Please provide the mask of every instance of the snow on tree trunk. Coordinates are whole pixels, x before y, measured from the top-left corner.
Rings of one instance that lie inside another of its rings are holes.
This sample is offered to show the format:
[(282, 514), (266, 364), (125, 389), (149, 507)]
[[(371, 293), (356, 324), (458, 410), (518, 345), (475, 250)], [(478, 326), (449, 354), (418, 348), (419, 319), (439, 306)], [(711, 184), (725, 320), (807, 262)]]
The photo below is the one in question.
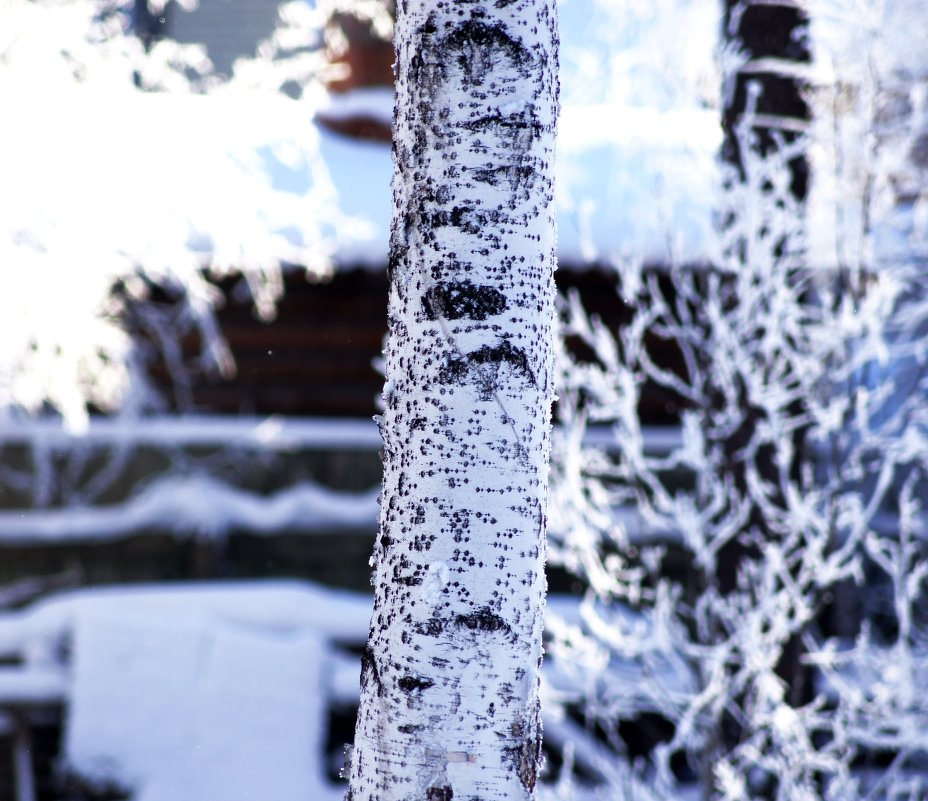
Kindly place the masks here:
[(557, 100), (556, 14), (553, 0), (503, 0), (493, 4), (454, 2), (400, 2), (397, 15), (394, 212), (391, 247), (389, 333), (382, 423), (384, 472), (380, 533), (372, 559), (375, 600), (369, 643), (362, 656), (361, 701), (350, 771), (349, 799), (508, 800), (533, 798), (541, 743), (538, 690), (542, 626), (550, 407), (553, 396), (551, 339), (555, 245), (552, 172)]

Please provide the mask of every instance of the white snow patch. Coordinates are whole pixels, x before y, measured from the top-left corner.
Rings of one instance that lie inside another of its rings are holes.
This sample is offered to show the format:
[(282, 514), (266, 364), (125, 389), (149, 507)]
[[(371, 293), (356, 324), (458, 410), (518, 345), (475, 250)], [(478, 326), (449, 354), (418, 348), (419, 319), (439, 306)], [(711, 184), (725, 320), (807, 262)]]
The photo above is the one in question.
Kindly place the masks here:
[(271, 94), (241, 91), (201, 95), (103, 91), (80, 85), (39, 100), (29, 86), (9, 91), (5, 103), (8, 125), (0, 161), (4, 184), (0, 197), (5, 237), (20, 258), (24, 247), (46, 271), (68, 269), (76, 273), (130, 273), (139, 265), (155, 273), (175, 271), (181, 265), (247, 269), (285, 262), (298, 263), (320, 271), (343, 243), (370, 236), (369, 224), (341, 210), (335, 183), (327, 175), (325, 155), (318, 155), (335, 136), (320, 131), (311, 122), (313, 107)]
[[(326, 261), (381, 267), (385, 264), (392, 204), (390, 190), (392, 167), (388, 146), (353, 141), (312, 124), (313, 107), (284, 98), (240, 91), (207, 95), (109, 93), (76, 87), (39, 103), (30, 91), (11, 92), (5, 102), (9, 125), (0, 161), (4, 184), (0, 202), (10, 257), (21, 263), (26, 251), (48, 281), (66, 267), (75, 274), (131, 272), (138, 264), (155, 272), (168, 272), (183, 264), (249, 268), (287, 261), (322, 269)], [(576, 235), (576, 206), (581, 199), (594, 204), (594, 245), (603, 253), (627, 247), (641, 248), (647, 258), (667, 258), (667, 236), (679, 236), (684, 259), (705, 257), (705, 236), (710, 229), (711, 184), (719, 136), (716, 114), (712, 110), (668, 112), (603, 104), (565, 107), (560, 125), (558, 170), (561, 259), (575, 264), (583, 262)], [(365, 111), (384, 117), (393, 94), (376, 92), (340, 98), (325, 111), (341, 116)], [(665, 182), (670, 173), (681, 179)]]
[[(327, 782), (323, 761), (329, 649), (322, 628), (353, 628), (321, 591), (253, 587), (202, 591), (119, 591), (79, 601), (73, 610), (71, 683), (63, 751), (68, 767), (91, 781), (116, 784), (132, 789), (138, 801), (179, 801), (267, 799), (339, 799), (343, 791)], [(303, 611), (301, 625), (283, 607), (292, 604)]]
[(324, 740), (323, 669), (326, 651), (323, 639), (310, 632), (269, 632), (212, 619), (193, 609), (178, 619), (115, 604), (81, 611), (75, 626), (71, 694), (63, 746), (67, 766), (92, 782), (131, 788), (137, 801), (199, 801), (203, 799), (285, 801), (305, 797), (317, 799), (340, 798), (341, 792), (326, 781), (323, 760)]
[(441, 592), (449, 582), (450, 574), (450, 570), (448, 566), (445, 562), (439, 561), (430, 564), (423, 585), (423, 593), (425, 602), (429, 607), (433, 607), (437, 605), (441, 597)]
[(336, 649), (339, 644), (364, 642), (370, 613), (370, 597), (301, 583), (276, 581), (96, 589), (68, 593), (34, 604), (28, 609), (0, 615), (0, 658), (22, 660), (22, 666), (0, 673), (0, 704), (65, 703), (66, 719), (63, 750), (66, 766), (89, 780), (125, 786), (141, 801), (202, 801), (206, 799), (280, 801), (341, 799), (344, 790), (328, 782), (324, 761), (328, 701), (358, 698), (358, 659)]
[[(371, 611), (370, 596), (321, 588), (305, 582), (278, 581), (101, 588), (65, 593), (19, 611), (0, 614), (0, 658), (23, 660), (23, 665), (0, 674), (0, 704), (63, 703), (66, 711), (64, 750), (66, 765), (87, 779), (124, 785), (143, 801), (263, 800), (292, 801), (302, 798), (336, 801), (344, 790), (328, 782), (324, 763), (326, 714), (329, 707), (356, 704), (359, 694), (359, 659), (339, 647), (364, 643)], [(548, 601), (548, 613), (574, 623), (579, 620), (578, 599), (555, 596)], [(546, 664), (546, 687), (563, 687), (564, 674), (549, 660)]]

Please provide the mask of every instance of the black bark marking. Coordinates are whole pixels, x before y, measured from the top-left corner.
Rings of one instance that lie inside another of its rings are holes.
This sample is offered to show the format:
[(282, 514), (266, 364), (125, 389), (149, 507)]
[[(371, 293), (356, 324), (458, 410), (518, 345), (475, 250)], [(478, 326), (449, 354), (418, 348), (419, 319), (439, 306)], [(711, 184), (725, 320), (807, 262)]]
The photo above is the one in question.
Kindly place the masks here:
[(495, 614), (489, 608), (485, 607), (475, 612), (465, 615), (458, 615), (455, 622), (459, 625), (474, 631), (481, 631), (490, 632), (503, 631), (510, 632), (510, 627), (500, 616)]
[(450, 785), (446, 785), (441, 787), (435, 786), (428, 788), (426, 797), (426, 801), (452, 801), (453, 797), (453, 791)]
[(412, 551), (423, 552), (430, 550), (437, 537), (433, 534), (428, 534), (422, 535), (419, 534), (415, 535), (411, 544)]
[(468, 374), (469, 366), (466, 358), (455, 356), (450, 356), (445, 363), (439, 370), (438, 381), (443, 384), (464, 384)]
[(424, 727), (420, 725), (408, 724), (404, 724), (397, 727), (399, 731), (405, 734), (414, 734), (419, 731)]
[(536, 736), (523, 741), (519, 749), (517, 770), (520, 780), (524, 787), (530, 791), (534, 789), (537, 779), (537, 771), (540, 759), (541, 749), (541, 736)]
[(444, 621), (437, 618), (432, 618), (428, 620), (415, 625), (415, 631), (419, 634), (425, 636), (431, 636), (436, 637), (442, 634), (445, 625)]
[(415, 569), (413, 565), (405, 555), (401, 555), (399, 561), (393, 565), (393, 582), (399, 585), (410, 586), (417, 586), (421, 584), (422, 580), (419, 574), (419, 570)]
[(442, 282), (430, 288), (423, 297), (423, 307), (428, 320), (434, 320), (440, 317), (450, 320), (467, 319), (482, 321), (491, 316), (502, 313), (507, 307), (504, 295), (494, 287), (474, 284), (468, 280), (458, 282)]
[(508, 758), (514, 765), (521, 782), (525, 788), (532, 791), (537, 781), (537, 773), (541, 758), (541, 752), (542, 740), (539, 720), (536, 712), (536, 718), (530, 732), (526, 731), (527, 725), (521, 720), (516, 720), (511, 727), (513, 737), (521, 739), (519, 745), (505, 749)]
[(437, 33), (437, 27), (434, 12), (427, 17), (426, 21), (419, 29), (420, 33), (426, 35), (431, 35)]
[(425, 214), (423, 218), (427, 224), (433, 228), (452, 226), (469, 235), (476, 235), (498, 223), (501, 216), (499, 211), (493, 210), (478, 212), (474, 207), (466, 205), (454, 206), (450, 211), (440, 210)]
[(365, 646), (361, 655), (361, 672), (360, 683), (363, 691), (371, 680), (376, 684), (378, 696), (383, 696), (384, 690), (380, 674), (373, 652), (369, 646)]
[(531, 378), (531, 373), (525, 351), (511, 345), (507, 340), (496, 346), (484, 346), (468, 355), (468, 360), (477, 365), (508, 363), (526, 376)]
[(434, 682), (428, 679), (407, 675), (398, 680), (398, 686), (401, 691), (408, 694), (415, 692), (424, 690), (434, 686)]
[(484, 367), (489, 366), (494, 369), (477, 371), (476, 379), (483, 399), (489, 399), (497, 389), (499, 366), (506, 364), (526, 378), (531, 386), (535, 385), (534, 377), (530, 369), (527, 356), (524, 350), (513, 346), (506, 340), (495, 346), (486, 345), (464, 356), (449, 355), (438, 372), (438, 383), (463, 385), (469, 380), (472, 366)]
[(531, 167), (523, 165), (504, 165), (496, 167), (475, 169), (471, 173), (474, 180), (493, 186), (498, 186), (502, 181), (506, 181), (513, 192), (521, 187), (529, 189), (534, 185), (535, 170)]
[(507, 130), (520, 132), (530, 130), (534, 133), (543, 131), (543, 126), (534, 114), (534, 107), (529, 107), (532, 111), (521, 111), (508, 115), (497, 112), (461, 122), (459, 126), (475, 133), (481, 133), (489, 131), (501, 134), (501, 130)]
[(509, 62), (508, 66), (515, 70), (524, 78), (530, 78), (534, 61), (532, 53), (519, 41), (509, 36), (501, 23), (488, 24), (479, 20), (477, 13), (469, 20), (464, 22), (441, 42), (447, 52), (451, 53), (471, 85), (480, 86), (488, 72), (502, 61)]

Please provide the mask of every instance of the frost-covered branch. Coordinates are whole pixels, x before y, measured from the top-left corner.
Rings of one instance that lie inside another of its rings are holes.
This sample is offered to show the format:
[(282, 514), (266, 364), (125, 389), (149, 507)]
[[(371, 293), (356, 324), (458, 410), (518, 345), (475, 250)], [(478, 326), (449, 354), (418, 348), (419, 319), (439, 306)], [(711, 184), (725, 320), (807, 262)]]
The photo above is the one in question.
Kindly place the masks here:
[[(565, 707), (603, 731), (615, 731), (614, 757), (648, 781), (659, 798), (678, 798), (683, 785), (696, 784), (705, 798), (846, 799), (924, 797), (926, 620), (917, 612), (925, 600), (925, 513), (917, 501), (928, 488), (925, 339), (928, 326), (920, 189), (924, 184), (919, 145), (926, 132), (921, 72), (916, 58), (905, 72), (886, 59), (893, 30), (906, 42), (928, 24), (923, 13), (905, 14), (878, 3), (844, 3), (843, 27), (828, 15), (837, 2), (808, 5), (819, 40), (810, 98), (815, 121), (807, 133), (773, 128), (761, 95), (748, 81), (743, 113), (734, 128), (740, 159), (723, 177), (716, 254), (709, 265), (672, 264), (662, 271), (623, 261), (616, 290), (631, 319), (616, 332), (586, 314), (575, 297), (564, 303), (559, 415), (566, 428), (555, 459), (553, 559), (586, 582), (589, 611), (581, 625), (552, 629), (554, 656), (576, 675), (578, 693)], [(643, 400), (659, 397), (679, 410), (683, 444), (664, 456), (643, 448)], [(874, 21), (853, 59), (843, 50), (832, 62), (838, 76), (822, 82), (823, 51), (858, 36), (852, 22), (863, 4)], [(822, 152), (836, 140), (821, 133), (827, 124), (841, 132), (840, 190), (821, 170)], [(590, 448), (582, 433), (593, 422), (612, 426), (615, 448)], [(796, 190), (797, 161), (809, 155), (815, 168), (810, 200)], [(632, 504), (645, 525), (641, 531), (627, 532), (615, 510)], [(857, 261), (847, 257), (848, 229), (834, 230), (856, 219)], [(860, 51), (871, 54), (870, 72), (854, 77)], [(748, 62), (723, 48), (723, 63), (740, 70)], [(856, 80), (836, 118), (832, 98)], [(823, 258), (822, 241), (840, 241), (840, 251)], [(654, 719), (664, 721), (657, 734), (641, 734)], [(833, 213), (827, 229), (807, 232), (824, 221), (826, 207)]]

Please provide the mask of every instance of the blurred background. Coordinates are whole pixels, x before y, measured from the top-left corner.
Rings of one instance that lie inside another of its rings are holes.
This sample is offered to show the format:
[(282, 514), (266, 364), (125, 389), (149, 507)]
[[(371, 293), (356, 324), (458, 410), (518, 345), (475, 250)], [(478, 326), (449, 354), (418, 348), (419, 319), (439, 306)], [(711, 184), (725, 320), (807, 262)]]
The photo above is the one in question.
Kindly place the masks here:
[[(379, 361), (386, 329), (387, 253), (391, 212), (392, 4), (386, 0), (3, 0), (0, 10), (0, 277), (0, 801), (314, 799), (341, 798), (342, 752), (353, 735), (360, 653), (370, 612), (368, 560), (377, 526)], [(855, 288), (869, 283), (884, 261), (924, 267), (926, 138), (925, 10), (909, 2), (896, 18), (879, 3), (560, 0), (562, 88), (557, 197), (565, 366), (559, 429), (563, 434), (549, 583), (564, 666), (550, 668), (551, 719), (546, 722), (549, 797), (618, 797), (624, 781), (650, 797), (722, 797), (721, 779), (704, 779), (694, 754), (712, 754), (705, 739), (677, 739), (685, 704), (641, 700), (609, 706), (609, 664), (631, 684), (654, 672), (641, 651), (599, 643), (596, 690), (564, 627), (595, 628), (581, 601), (637, 614), (659, 607), (647, 592), (630, 601), (626, 577), (604, 592), (583, 568), (579, 539), (596, 529), (598, 561), (617, 550), (662, 575), (640, 574), (637, 585), (694, 587), (693, 575), (710, 575), (730, 600), (734, 573), (752, 555), (692, 543), (690, 519), (740, 482), (697, 488), (692, 410), (701, 406), (682, 385), (700, 375), (658, 311), (641, 323), (644, 287), (673, 307), (693, 270), (750, 258), (751, 246), (732, 209), (758, 209), (745, 225), (774, 234), (764, 264), (783, 275), (835, 265)], [(924, 514), (897, 500), (923, 495), (924, 404), (909, 408), (905, 432), (897, 424), (901, 398), (925, 398), (921, 369), (925, 328), (915, 308), (899, 327), (875, 337), (906, 348), (875, 353), (864, 329), (821, 328), (862, 356), (813, 412), (832, 421), (835, 395), (894, 382), (865, 416), (867, 432), (889, 419), (894, 427), (876, 450), (909, 443), (884, 480), (860, 479), (840, 496), (857, 498), (867, 529), (839, 542), (924, 531)], [(815, 589), (817, 634), (858, 643), (866, 613), (853, 599), (867, 565), (837, 568), (828, 590)], [(616, 422), (620, 400), (607, 409), (581, 368), (594, 363), (618, 385), (595, 328), (613, 332), (625, 359), (637, 331), (650, 354), (623, 398), (636, 422)], [(867, 768), (879, 795), (889, 765), (908, 782), (925, 767), (923, 731), (882, 750), (853, 744), (836, 759)], [(895, 632), (921, 597), (923, 541), (905, 563), (915, 585), (903, 599), (881, 578)], [(890, 320), (899, 298), (922, 299), (905, 277), (891, 296), (860, 292), (853, 302), (862, 320)], [(795, 487), (838, 487), (820, 447)], [(654, 481), (602, 467), (633, 443)], [(837, 315), (838, 297), (801, 281), (800, 305), (812, 295)], [(727, 797), (775, 797), (774, 785), (762, 778)], [(658, 693), (697, 696), (702, 686), (677, 677)], [(672, 743), (662, 786), (649, 772), (662, 744)], [(870, 53), (875, 90), (858, 73), (860, 48)], [(659, 505), (692, 492), (696, 511)], [(764, 674), (802, 683), (780, 660)], [(831, 422), (827, 442), (859, 442)], [(834, 521), (840, 504), (823, 501), (816, 514)], [(816, 694), (804, 691), (782, 702), (799, 709)], [(687, 652), (688, 674), (706, 676), (697, 656)], [(906, 720), (924, 720), (924, 709), (910, 698)], [(752, 158), (769, 169), (752, 185)], [(604, 767), (617, 754), (634, 769)], [(810, 753), (829, 747), (810, 734)], [(689, 317), (700, 340), (715, 341)], [(748, 743), (743, 724), (731, 742)], [(725, 515), (703, 518), (705, 532)]]

